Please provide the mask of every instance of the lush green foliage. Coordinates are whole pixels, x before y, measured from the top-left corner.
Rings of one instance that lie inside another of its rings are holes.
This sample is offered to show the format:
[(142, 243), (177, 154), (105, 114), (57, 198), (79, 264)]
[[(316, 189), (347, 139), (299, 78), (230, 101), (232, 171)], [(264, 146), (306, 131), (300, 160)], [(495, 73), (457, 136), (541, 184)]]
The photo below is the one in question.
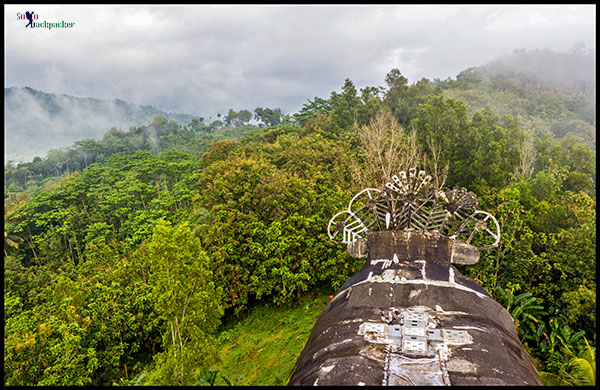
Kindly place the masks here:
[(163, 344), (165, 351), (154, 356), (156, 368), (146, 379), (149, 383), (167, 385), (173, 384), (188, 385), (196, 383), (198, 374), (194, 372), (194, 367), (201, 367), (214, 361), (215, 347), (212, 337), (218, 325), (223, 312), (219, 302), (220, 288), (216, 288), (210, 266), (210, 260), (201, 247), (199, 238), (195, 238), (186, 222), (175, 228), (168, 222), (158, 220), (153, 237), (144, 256), (150, 262), (150, 283), (152, 287), (151, 298), (154, 302), (157, 315), (167, 323), (167, 329), (163, 336)]
[[(316, 319), (327, 303), (329, 296), (336, 290), (313, 292), (303, 297), (293, 304), (276, 305), (271, 303), (257, 305), (243, 318), (230, 321), (222, 327), (218, 340), (220, 362), (212, 366), (234, 384), (243, 385), (274, 386), (286, 384), (290, 377), (296, 361), (307, 341)], [(224, 384), (223, 380), (217, 379), (216, 384)]]
[[(388, 87), (364, 87), (359, 93), (351, 80), (346, 79), (340, 92), (332, 92), (330, 98), (310, 100), (297, 114), (282, 117), (279, 109), (256, 108), (256, 119), (270, 126), (265, 129), (245, 126), (252, 118), (248, 110), (231, 111), (224, 119), (231, 127), (216, 123), (207, 124), (200, 118), (183, 127), (160, 116), (146, 126), (108, 132), (102, 141), (86, 140), (29, 163), (5, 166), (5, 385), (195, 384), (228, 383), (245, 374), (244, 384), (284, 383), (291, 367), (273, 368), (275, 373), (252, 374), (246, 360), (257, 359), (262, 348), (277, 349), (264, 340), (282, 341), (279, 325), (288, 328), (292, 323), (270, 324), (264, 329), (255, 324), (258, 337), (251, 344), (233, 337), (232, 319), (248, 314), (258, 304), (291, 309), (315, 289), (335, 290), (363, 264), (327, 239), (326, 224), (362, 186), (353, 175), (366, 159), (363, 132), (376, 124), (371, 120), (384, 109), (407, 129), (414, 129), (416, 146), (431, 160), (435, 152), (439, 166), (449, 165), (446, 186), (463, 186), (475, 192), (482, 208), (495, 215), (502, 227), (500, 247), (482, 253), (478, 264), (460, 268), (506, 306), (517, 322), (520, 337), (541, 370), (554, 375), (570, 375), (569, 357), (585, 353), (584, 334), (595, 347), (595, 247), (595, 146), (570, 127), (559, 127), (564, 119), (594, 127), (578, 109), (577, 99), (561, 93), (540, 111), (537, 105), (544, 92), (531, 92), (505, 78), (486, 79), (473, 69), (453, 81), (420, 81), (411, 86), (396, 68), (384, 78)], [(511, 110), (478, 105), (477, 97), (490, 95)], [(312, 325), (306, 321), (294, 338), (294, 351)], [(215, 340), (222, 317), (226, 322)]]
[(552, 386), (595, 386), (596, 382), (596, 371), (595, 348), (590, 347), (586, 339), (586, 348), (576, 356), (567, 346), (563, 346), (569, 359), (566, 365), (561, 367), (558, 374), (547, 372), (540, 372), (540, 376), (545, 385)]

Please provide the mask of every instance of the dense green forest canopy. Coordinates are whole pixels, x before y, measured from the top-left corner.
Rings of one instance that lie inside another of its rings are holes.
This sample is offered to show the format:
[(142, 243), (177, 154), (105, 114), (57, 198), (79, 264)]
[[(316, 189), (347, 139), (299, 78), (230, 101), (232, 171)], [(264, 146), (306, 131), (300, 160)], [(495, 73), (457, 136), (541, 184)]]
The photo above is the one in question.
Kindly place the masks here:
[[(539, 88), (517, 74), (502, 74), (496, 66), (493, 76), (484, 68), (464, 71), (456, 80), (408, 82), (397, 68), (385, 75), (386, 86), (357, 88), (349, 78), (327, 98), (310, 99), (297, 114), (283, 116), (280, 109), (258, 107), (254, 112), (261, 125), (251, 126), (252, 112), (230, 110), (224, 120), (205, 123), (201, 117), (184, 126), (159, 115), (148, 124), (123, 131), (113, 127), (100, 141), (86, 139), (27, 163), (5, 165), (4, 368), (6, 385), (108, 385), (115, 383), (170, 385), (201, 384), (205, 368), (217, 362), (215, 335), (223, 321), (244, 314), (261, 302), (293, 303), (313, 289), (336, 289), (362, 266), (362, 260), (353, 258), (326, 238), (326, 224), (366, 182), (379, 186), (382, 172), (372, 171), (372, 158), (390, 146), (388, 136), (394, 134), (399, 155), (444, 177), (445, 186), (463, 186), (475, 192), (482, 208), (494, 214), (502, 228), (500, 247), (483, 252), (477, 265), (459, 267), (464, 274), (474, 279), (511, 312), (522, 340), (540, 371), (572, 381), (570, 361), (596, 343), (596, 278), (595, 113), (595, 101), (586, 100), (591, 87), (586, 83), (562, 90), (562, 80), (550, 90)], [(384, 137), (373, 143), (376, 130), (384, 128)]]

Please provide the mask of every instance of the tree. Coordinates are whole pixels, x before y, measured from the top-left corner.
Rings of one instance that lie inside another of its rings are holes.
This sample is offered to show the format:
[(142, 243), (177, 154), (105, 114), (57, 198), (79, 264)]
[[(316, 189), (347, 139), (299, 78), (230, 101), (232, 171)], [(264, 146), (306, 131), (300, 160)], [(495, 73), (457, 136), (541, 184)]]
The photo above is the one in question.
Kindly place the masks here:
[(214, 120), (216, 121), (212, 121), (208, 127), (208, 131), (211, 132), (220, 128), (223, 127), (224, 123), (223, 122), (219, 120)]
[(252, 114), (249, 110), (243, 109), (238, 112), (238, 117), (241, 126), (246, 126), (252, 118)]
[(205, 123), (204, 124), (204, 119), (205, 118), (202, 117), (198, 118), (193, 118), (189, 126), (189, 127), (193, 132), (200, 133), (206, 131), (207, 127)]
[(453, 147), (449, 138), (445, 139), (449, 154), (453, 156), (450, 162), (450, 171), (456, 183), (476, 190), (480, 187), (490, 187), (498, 190), (508, 184), (520, 162), (524, 136), (518, 124), (511, 116), (505, 115), (501, 117), (495, 114), (490, 107), (486, 107), (475, 113), (465, 128), (459, 123), (448, 134), (459, 140), (459, 144)]
[(194, 236), (187, 222), (175, 227), (161, 219), (156, 225), (152, 239), (148, 247), (148, 258), (150, 262), (152, 292), (157, 312), (167, 321), (163, 336), (164, 352), (154, 358), (158, 366), (149, 378), (150, 382), (167, 385), (187, 385), (195, 383), (200, 368), (215, 361), (215, 345), (213, 335), (220, 322), (223, 311), (219, 303), (221, 291), (215, 287), (208, 257), (201, 247), (200, 240)]
[(267, 126), (273, 126), (277, 125), (281, 123), (282, 116), (280, 108), (274, 109), (259, 107), (255, 109), (256, 116), (255, 114), (255, 119), (260, 121)]
[(392, 113), (402, 125), (408, 124), (407, 109), (407, 103), (405, 98), (409, 88), (408, 81), (400, 72), (397, 68), (393, 68), (385, 77), (385, 81), (388, 86), (388, 90), (385, 94), (384, 99), (384, 103), (391, 109)]
[(247, 125), (252, 118), (252, 113), (248, 110), (243, 109), (237, 112), (232, 109), (230, 109), (225, 119), (225, 125), (228, 126), (238, 127)]
[(229, 109), (228, 113), (224, 118), (224, 122), (225, 126), (233, 126), (235, 127), (237, 123), (237, 112), (232, 109)]
[(317, 97), (315, 97), (312, 102), (309, 98), (307, 103), (303, 104), (301, 110), (293, 115), (294, 119), (299, 126), (304, 126), (307, 121), (312, 118), (316, 116), (320, 113), (327, 115), (331, 114), (332, 110), (331, 102), (327, 100)]
[(357, 120), (358, 114), (358, 109), (360, 105), (360, 98), (356, 96), (357, 92), (353, 82), (347, 78), (344, 83), (341, 94), (334, 92), (331, 93), (330, 101), (331, 103), (332, 111), (331, 115), (334, 128), (341, 129), (350, 129)]
[(535, 162), (536, 156), (536, 152), (534, 144), (534, 137), (532, 133), (524, 133), (524, 139), (519, 151), (519, 163), (516, 167), (513, 176), (516, 180), (523, 178), (528, 179), (532, 176), (533, 172), (533, 167)]
[[(446, 99), (441, 95), (431, 97), (425, 104), (420, 106), (417, 117), (409, 123), (416, 131), (418, 142), (427, 154), (436, 156), (439, 166), (444, 167), (448, 165), (448, 176), (451, 185), (456, 185), (457, 170), (465, 164), (464, 160), (469, 156), (470, 150), (465, 151), (466, 157), (459, 156), (459, 151), (463, 150), (463, 138), (469, 124), (466, 108), (462, 102), (451, 99)], [(464, 184), (460, 183), (471, 188), (470, 182)]]
[(380, 93), (382, 92), (382, 87), (366, 87), (361, 90), (361, 103), (357, 110), (357, 119), (359, 126), (367, 125), (372, 118), (379, 112), (381, 105)]
[(385, 107), (370, 121), (369, 125), (363, 126), (359, 131), (361, 142), (359, 150), (361, 159), (360, 165), (355, 163), (353, 170), (358, 181), (364, 187), (375, 187), (382, 188), (386, 182), (391, 181), (392, 177), (402, 170), (407, 170), (423, 162), (422, 150), (417, 143), (416, 134), (412, 132), (407, 134), (402, 127), (396, 120), (389, 109)]

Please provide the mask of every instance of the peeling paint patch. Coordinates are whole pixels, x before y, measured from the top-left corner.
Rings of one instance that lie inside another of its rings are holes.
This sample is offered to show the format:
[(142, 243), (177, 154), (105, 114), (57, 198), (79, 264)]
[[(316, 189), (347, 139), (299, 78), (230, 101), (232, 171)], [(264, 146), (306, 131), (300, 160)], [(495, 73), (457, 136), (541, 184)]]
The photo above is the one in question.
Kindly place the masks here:
[(469, 329), (478, 330), (483, 332), (487, 332), (489, 330), (478, 327), (472, 326), (453, 326), (453, 329)]
[(453, 288), (469, 292), (476, 294), (479, 298), (490, 298), (485, 295), (479, 292), (460, 284), (454, 283), (450, 283), (446, 281), (432, 280), (425, 280), (419, 279), (407, 280), (403, 276), (399, 281), (394, 279), (391, 273), (387, 278), (381, 277), (384, 275), (377, 275), (373, 276), (370, 280), (364, 280), (357, 283), (353, 285), (356, 286), (366, 283), (392, 283), (403, 284), (428, 285)]
[(412, 290), (409, 295), (409, 300), (413, 300), (412, 299), (420, 294), (422, 290), (418, 290), (414, 289), (416, 290)]
[(469, 361), (464, 359), (455, 358), (447, 361), (448, 371), (452, 372), (453, 371), (464, 373), (472, 373), (476, 372), (479, 366)]
[(421, 271), (422, 277), (425, 281), (427, 279), (426, 277), (426, 273), (425, 269), (426, 265), (426, 261), (424, 260), (415, 260), (415, 262), (423, 263), (423, 265)]
[(350, 323), (358, 322), (362, 322), (365, 321), (361, 318), (356, 318), (354, 319), (345, 320), (335, 323), (334, 325), (327, 328), (323, 331), (321, 332), (321, 336), (325, 335), (327, 333), (331, 330), (333, 329), (335, 330), (341, 326)]
[(320, 370), (325, 373), (327, 374), (328, 373), (335, 367), (335, 363), (334, 365), (322, 367), (321, 368)]
[(413, 358), (401, 355), (391, 354), (389, 361), (389, 376), (385, 377), (383, 385), (409, 385), (413, 386), (432, 385), (437, 385), (442, 386), (448, 383), (447, 373), (443, 372), (444, 367), (441, 363), (438, 357), (430, 358)]
[(448, 311), (442, 310), (439, 314), (439, 315), (444, 316), (467, 316), (470, 314), (462, 311)]
[(472, 344), (473, 340), (472, 336), (465, 330), (460, 330), (442, 329), (442, 335), (443, 339), (446, 344)]
[(376, 345), (370, 344), (369, 345), (362, 347), (359, 352), (360, 355), (366, 357), (370, 359), (379, 361), (383, 363), (386, 355), (380, 345)]
[(371, 260), (370, 263), (372, 265), (377, 265), (379, 263), (383, 263), (384, 265), (387, 261), (388, 263), (388, 259), (373, 259), (375, 260)]
[(313, 355), (313, 359), (315, 359), (320, 355), (329, 351), (334, 350), (339, 346), (346, 343), (350, 342), (354, 339), (346, 339), (342, 341), (337, 343), (333, 343), (322, 349), (318, 351)]
[(449, 279), (448, 281), (453, 284), (455, 284), (454, 269), (451, 267), (449, 267)]

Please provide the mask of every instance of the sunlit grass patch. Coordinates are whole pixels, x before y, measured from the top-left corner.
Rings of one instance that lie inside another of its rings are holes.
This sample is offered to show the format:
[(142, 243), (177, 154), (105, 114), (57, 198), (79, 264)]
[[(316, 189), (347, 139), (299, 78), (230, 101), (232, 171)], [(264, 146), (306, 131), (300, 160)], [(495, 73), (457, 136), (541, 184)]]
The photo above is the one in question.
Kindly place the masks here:
[[(221, 369), (220, 373), (239, 385), (286, 385), (295, 363), (305, 344), (318, 316), (327, 303), (330, 292), (313, 294), (294, 305), (277, 306), (273, 304), (266, 304), (255, 308), (245, 317), (237, 321), (224, 326), (218, 337), (220, 363), (212, 369)], [(225, 384), (220, 381), (216, 384)]]

